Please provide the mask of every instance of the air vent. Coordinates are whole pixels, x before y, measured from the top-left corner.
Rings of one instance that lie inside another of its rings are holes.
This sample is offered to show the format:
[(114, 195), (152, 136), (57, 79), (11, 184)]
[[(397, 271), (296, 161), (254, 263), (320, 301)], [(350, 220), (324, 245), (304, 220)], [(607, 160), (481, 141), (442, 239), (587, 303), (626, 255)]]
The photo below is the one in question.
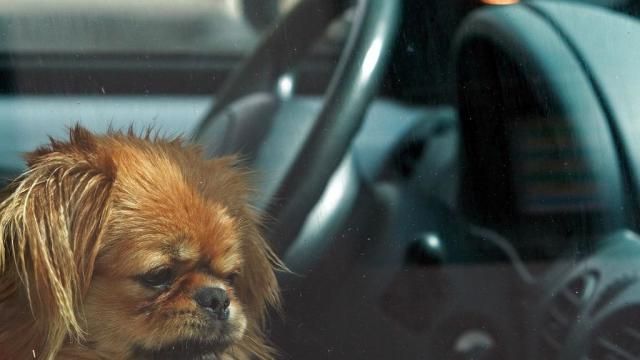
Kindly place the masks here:
[(590, 312), (593, 317), (612, 301), (622, 292), (637, 281), (637, 275), (627, 275), (620, 278), (608, 285), (599, 297), (592, 308)]
[(598, 277), (595, 272), (586, 272), (570, 281), (567, 285), (558, 290), (548, 305), (543, 324), (541, 356), (546, 359), (553, 359), (558, 357), (575, 322), (578, 321), (583, 307), (587, 301), (594, 293), (597, 283)]
[(590, 344), (591, 344), (585, 360), (607, 359), (618, 360), (623, 360), (640, 359), (640, 307), (635, 307), (618, 312), (606, 320), (594, 332)]

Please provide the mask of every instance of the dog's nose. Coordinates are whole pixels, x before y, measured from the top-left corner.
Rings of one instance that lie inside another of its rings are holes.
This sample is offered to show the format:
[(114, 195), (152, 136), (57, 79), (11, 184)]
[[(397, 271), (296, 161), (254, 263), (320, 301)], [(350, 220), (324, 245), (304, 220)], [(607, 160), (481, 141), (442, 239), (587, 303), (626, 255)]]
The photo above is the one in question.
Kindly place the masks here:
[(230, 301), (226, 291), (220, 288), (213, 287), (200, 288), (193, 297), (197, 304), (209, 311), (210, 311), (217, 315), (219, 319), (226, 320), (229, 316), (229, 309)]

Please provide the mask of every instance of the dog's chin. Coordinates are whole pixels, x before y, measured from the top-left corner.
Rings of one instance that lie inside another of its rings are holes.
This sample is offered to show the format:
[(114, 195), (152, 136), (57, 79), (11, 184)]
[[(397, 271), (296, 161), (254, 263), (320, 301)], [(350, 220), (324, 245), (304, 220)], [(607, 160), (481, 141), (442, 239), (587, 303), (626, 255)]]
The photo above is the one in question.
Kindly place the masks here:
[(135, 346), (133, 352), (136, 359), (153, 360), (159, 359), (174, 360), (219, 360), (222, 353), (231, 345), (232, 341), (225, 339), (219, 339), (214, 341), (192, 340), (185, 340), (165, 345), (156, 349), (148, 349), (141, 346)]

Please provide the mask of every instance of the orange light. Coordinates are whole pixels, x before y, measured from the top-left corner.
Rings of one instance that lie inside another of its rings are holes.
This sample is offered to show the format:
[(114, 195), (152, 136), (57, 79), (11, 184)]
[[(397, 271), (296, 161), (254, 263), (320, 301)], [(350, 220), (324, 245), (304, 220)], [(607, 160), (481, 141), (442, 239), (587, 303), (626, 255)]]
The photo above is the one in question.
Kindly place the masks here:
[(519, 2), (519, 0), (481, 0), (482, 3), (489, 5), (510, 5), (515, 4)]

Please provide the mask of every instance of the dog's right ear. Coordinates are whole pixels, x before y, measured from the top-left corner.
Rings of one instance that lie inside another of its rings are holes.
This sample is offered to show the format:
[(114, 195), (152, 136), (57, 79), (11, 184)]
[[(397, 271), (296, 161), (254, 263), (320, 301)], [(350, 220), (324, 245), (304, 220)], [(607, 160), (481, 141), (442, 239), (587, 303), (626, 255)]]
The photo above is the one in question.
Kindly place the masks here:
[(8, 187), (6, 197), (0, 204), (0, 271), (4, 271), (5, 275), (14, 274), (16, 283), (21, 282), (37, 323), (44, 324), (47, 336), (40, 353), (54, 353), (66, 338), (80, 340), (83, 334), (81, 302), (89, 286), (105, 223), (109, 215), (111, 189), (115, 176), (115, 166), (108, 153), (100, 150), (95, 137), (83, 128), (76, 126), (70, 130), (69, 141), (51, 140), (50, 144), (27, 155), (28, 170)]

